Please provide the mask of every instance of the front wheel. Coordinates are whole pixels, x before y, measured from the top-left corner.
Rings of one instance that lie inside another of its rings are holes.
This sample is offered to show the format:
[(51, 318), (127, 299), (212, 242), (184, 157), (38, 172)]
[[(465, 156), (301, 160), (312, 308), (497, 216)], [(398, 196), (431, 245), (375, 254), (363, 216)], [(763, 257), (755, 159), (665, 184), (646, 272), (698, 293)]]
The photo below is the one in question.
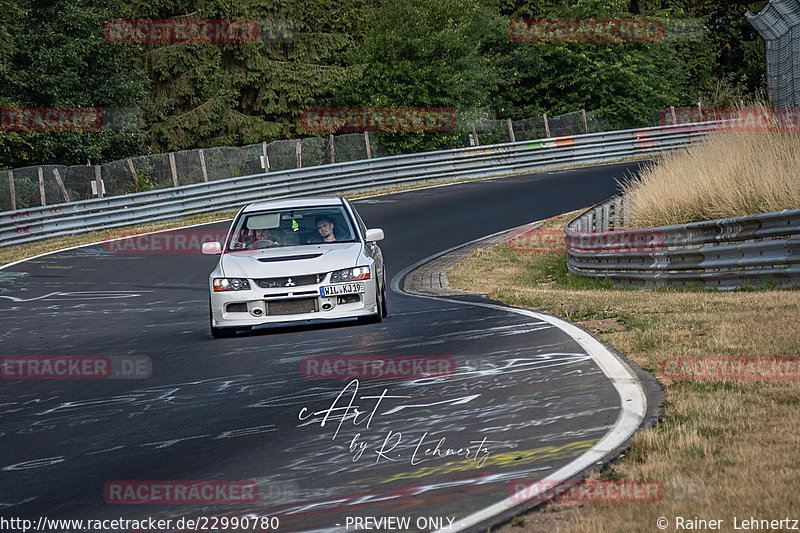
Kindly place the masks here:
[(382, 292), (381, 307), (381, 313), (384, 318), (388, 316), (388, 311), (386, 293), (386, 287), (385, 276), (384, 276)]
[(237, 330), (233, 328), (218, 328), (212, 326), (211, 331), (212, 337), (217, 338), (229, 338), (235, 336)]
[(209, 300), (209, 320), (211, 333), (213, 338), (229, 338), (235, 336), (237, 330), (234, 328), (219, 328), (213, 326), (213, 315), (211, 307), (211, 303)]
[(384, 315), (383, 311), (385, 308), (385, 299), (381, 297), (383, 292), (376, 283), (376, 313), (372, 315), (364, 317), (358, 317), (359, 323), (364, 324), (380, 323)]

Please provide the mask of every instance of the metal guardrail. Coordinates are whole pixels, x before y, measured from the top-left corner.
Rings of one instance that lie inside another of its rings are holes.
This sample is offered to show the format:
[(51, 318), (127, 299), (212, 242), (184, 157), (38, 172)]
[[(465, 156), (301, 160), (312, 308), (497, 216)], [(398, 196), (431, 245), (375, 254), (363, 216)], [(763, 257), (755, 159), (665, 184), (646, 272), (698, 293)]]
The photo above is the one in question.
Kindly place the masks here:
[(109, 198), (95, 199), (0, 213), (0, 246), (23, 243), (47, 238), (176, 218), (201, 213), (236, 208), (256, 200), (366, 192), (393, 186), (435, 181), (507, 175), (548, 168), (558, 168), (581, 163), (593, 164), (640, 156), (655, 156), (683, 148), (714, 130), (718, 122), (699, 123), (607, 132), (397, 156), (246, 176)]
[(567, 244), (567, 265), (570, 272), (586, 276), (609, 278), (615, 286), (640, 287), (704, 287), (724, 290), (763, 285), (787, 288), (800, 285), (800, 209), (789, 210), (698, 222), (680, 225), (624, 230), (626, 198), (620, 195), (596, 205), (569, 222), (565, 228)]

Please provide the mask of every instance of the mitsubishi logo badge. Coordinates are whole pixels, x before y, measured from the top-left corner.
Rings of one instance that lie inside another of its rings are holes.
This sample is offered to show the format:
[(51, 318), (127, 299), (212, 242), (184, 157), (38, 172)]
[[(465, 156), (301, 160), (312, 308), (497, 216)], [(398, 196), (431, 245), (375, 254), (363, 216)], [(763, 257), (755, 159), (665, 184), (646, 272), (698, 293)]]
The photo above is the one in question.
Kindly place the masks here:
[(288, 287), (292, 287), (296, 285), (292, 278), (288, 278), (287, 282), (285, 286)]

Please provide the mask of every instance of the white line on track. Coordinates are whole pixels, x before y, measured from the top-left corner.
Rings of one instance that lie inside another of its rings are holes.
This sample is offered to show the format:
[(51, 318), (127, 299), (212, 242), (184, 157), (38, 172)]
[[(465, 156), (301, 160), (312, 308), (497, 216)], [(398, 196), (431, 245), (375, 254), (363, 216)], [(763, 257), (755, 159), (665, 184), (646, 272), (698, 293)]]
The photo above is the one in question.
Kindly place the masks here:
[(463, 530), (481, 523), (499, 514), (507, 511), (548, 490), (552, 491), (559, 482), (575, 478), (579, 473), (599, 463), (632, 436), (644, 419), (647, 409), (647, 399), (643, 388), (635, 373), (624, 361), (586, 331), (569, 322), (553, 316), (528, 310), (487, 303), (454, 300), (447, 298), (406, 293), (400, 287), (400, 283), (408, 273), (425, 264), (456, 249), (511, 231), (504, 230), (433, 255), (408, 267), (393, 277), (390, 285), (392, 290), (413, 297), (431, 299), (451, 304), (475, 306), (522, 315), (546, 322), (561, 330), (577, 342), (591, 357), (609, 379), (619, 394), (621, 412), (612, 429), (591, 448), (546, 478), (523, 488), (513, 495), (490, 505), (457, 521), (448, 529), (439, 530), (434, 533), (450, 533)]

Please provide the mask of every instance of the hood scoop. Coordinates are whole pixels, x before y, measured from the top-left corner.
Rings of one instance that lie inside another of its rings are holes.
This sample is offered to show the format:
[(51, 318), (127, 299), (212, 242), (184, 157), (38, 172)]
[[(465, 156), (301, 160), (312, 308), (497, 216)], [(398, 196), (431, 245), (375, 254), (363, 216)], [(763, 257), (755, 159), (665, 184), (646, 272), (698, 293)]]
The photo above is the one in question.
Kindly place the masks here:
[(322, 253), (315, 253), (311, 254), (307, 254), (290, 256), (272, 257), (264, 258), (259, 258), (258, 261), (267, 263), (270, 262), (276, 262), (287, 261), (300, 260), (313, 259), (319, 257), (323, 255)]

